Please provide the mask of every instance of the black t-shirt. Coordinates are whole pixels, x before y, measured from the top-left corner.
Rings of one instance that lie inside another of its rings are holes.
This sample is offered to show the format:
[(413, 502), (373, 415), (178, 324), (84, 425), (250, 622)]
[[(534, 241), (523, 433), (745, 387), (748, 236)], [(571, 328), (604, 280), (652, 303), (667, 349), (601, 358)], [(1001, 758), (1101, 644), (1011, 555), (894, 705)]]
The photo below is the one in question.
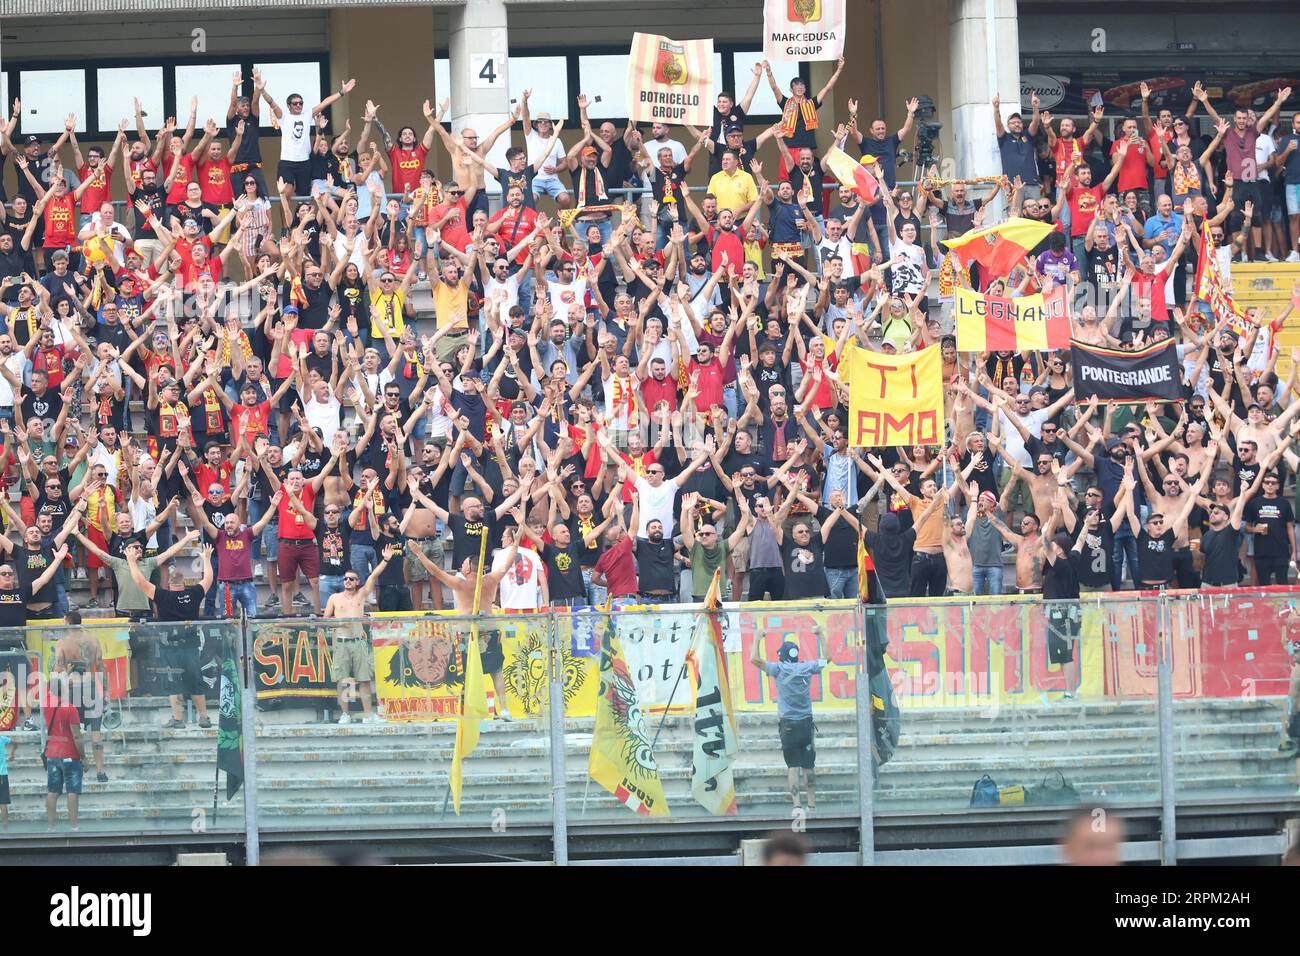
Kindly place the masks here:
[(1254, 534), (1255, 557), (1273, 560), (1288, 560), (1292, 557), (1287, 525), (1294, 522), (1294, 514), (1289, 500), (1280, 497), (1274, 498), (1255, 497), (1247, 505), (1245, 511), (1246, 521), (1251, 524), (1264, 524), (1267, 528), (1267, 532)]
[(448, 524), (452, 532), (453, 542), (452, 567), (457, 571), (467, 558), (477, 560), (479, 555), (483, 536), (491, 533), (489, 512), (485, 509), (484, 517), (476, 521), (468, 521), (463, 515), (457, 514), (450, 515)]
[(1173, 579), (1173, 555), (1175, 535), (1173, 531), (1167, 530), (1158, 537), (1153, 539), (1144, 527), (1137, 538), (1138, 548), (1138, 566), (1137, 583), (1164, 583)]
[[(232, 499), (221, 504), (215, 505), (205, 498), (202, 504), (202, 509), (207, 518), (217, 529), (221, 530), (226, 515), (235, 513), (236, 507)], [(203, 535), (205, 543), (214, 543), (208, 536), (205, 529)]]
[(38, 396), (30, 390), (26, 390), (21, 406), (24, 421), (29, 422), (37, 417), (45, 421), (46, 434), (52, 434), (52, 429), (63, 407), (63, 402), (60, 394), (53, 389), (47, 388), (43, 394)]
[(819, 530), (814, 529), (807, 545), (797, 545), (792, 532), (786, 532), (781, 548), (785, 581), (785, 597), (790, 600), (806, 598), (827, 597), (828, 587), (824, 568), (823, 547)]
[(377, 583), (379, 587), (406, 587), (404, 574), (406, 537), (401, 535), (389, 535), (382, 532), (374, 543), (377, 559), (382, 562), (385, 548), (391, 548), (392, 554), (379, 576)]
[[(261, 165), (262, 160), (259, 137), (259, 119), (251, 114), (244, 122), (244, 131), (233, 162), (234, 165), (249, 164)], [(231, 119), (224, 135), (229, 142), (233, 142), (236, 135), (236, 130), (241, 118), (236, 114)]]
[(581, 571), (579, 547), (572, 540), (567, 549), (561, 549), (554, 544), (545, 544), (541, 555), (546, 565), (549, 596), (553, 600), (585, 598), (586, 590)]
[[(1075, 540), (1080, 536), (1084, 536), (1084, 545), (1080, 552), (1081, 558), (1076, 567), (1079, 583), (1090, 588), (1103, 588), (1111, 585), (1114, 535), (1109, 521), (1103, 516), (1095, 532), (1088, 532), (1080, 514)], [(1080, 505), (1080, 513), (1084, 510)]]
[(1079, 586), (1078, 565), (1082, 563), (1082, 555), (1072, 551), (1063, 558), (1058, 558), (1053, 562), (1045, 562), (1042, 573), (1043, 583), (1043, 597), (1048, 600), (1075, 599), (1079, 597)]
[(1204, 557), (1203, 584), (1207, 586), (1237, 586), (1240, 582), (1240, 564), (1239, 557), (1242, 532), (1229, 524), (1220, 530), (1209, 529), (1203, 532), (1200, 541), (1200, 551)]
[(31, 593), (29, 588), (25, 586), (13, 589), (0, 589), (0, 629), (21, 627), (25, 626), (27, 619), (27, 605), (31, 600)]
[(29, 602), (35, 604), (52, 603), (56, 598), (56, 584), (52, 578), (39, 592), (31, 593), (30, 590), (36, 579), (45, 572), (54, 559), (53, 549), (43, 546), (34, 552), (23, 545), (14, 548), (12, 559), (18, 580), (22, 588), (29, 592)]
[(350, 568), (350, 541), (351, 531), (345, 522), (340, 522), (338, 527), (331, 529), (323, 522), (319, 522), (316, 529), (316, 536), (319, 547), (321, 575), (341, 576)]
[(501, 185), (502, 195), (506, 195), (511, 187), (517, 187), (521, 189), (524, 199), (524, 205), (529, 208), (535, 208), (535, 200), (532, 194), (531, 184), (536, 175), (536, 169), (530, 164), (518, 172), (511, 170), (508, 165), (498, 166), (498, 178)]
[(191, 585), (175, 591), (160, 587), (156, 588), (154, 600), (161, 621), (191, 621), (200, 619), (205, 592), (200, 585)]
[(636, 555), (639, 587), (642, 592), (666, 592), (675, 593), (677, 585), (674, 570), (673, 546), (670, 539), (666, 538), (658, 542), (653, 542), (646, 538), (637, 538), (636, 543)]
[(685, 213), (684, 204), (681, 199), (680, 188), (682, 183), (686, 181), (688, 174), (684, 166), (678, 163), (670, 172), (666, 173), (656, 165), (653, 174), (649, 178), (656, 203), (663, 204), (666, 195), (672, 196), (674, 202), (681, 203), (683, 208), (679, 209), (679, 214)]
[[(985, 492), (998, 496), (999, 492), (997, 481), (990, 463), (990, 455), (987, 449), (982, 455), (980, 462), (969, 472), (969, 480), (976, 483), (981, 494)], [(972, 454), (967, 450), (959, 460), (959, 471), (964, 473), (966, 468), (971, 464)]]
[(584, 534), (588, 533), (602, 520), (599, 515), (594, 512), (584, 520), (575, 511), (566, 522), (570, 530), (571, 541), (578, 554), (582, 568), (593, 568), (603, 551), (603, 535), (596, 538), (592, 545), (588, 546), (584, 540)]
[[(857, 567), (857, 554), (858, 534), (851, 524), (841, 517), (831, 528), (828, 538), (824, 545), (823, 559), (826, 567), (841, 569)], [(832, 513), (832, 509), (823, 506), (817, 512), (816, 519), (819, 527)], [(814, 536), (820, 536), (819, 528), (814, 530)]]

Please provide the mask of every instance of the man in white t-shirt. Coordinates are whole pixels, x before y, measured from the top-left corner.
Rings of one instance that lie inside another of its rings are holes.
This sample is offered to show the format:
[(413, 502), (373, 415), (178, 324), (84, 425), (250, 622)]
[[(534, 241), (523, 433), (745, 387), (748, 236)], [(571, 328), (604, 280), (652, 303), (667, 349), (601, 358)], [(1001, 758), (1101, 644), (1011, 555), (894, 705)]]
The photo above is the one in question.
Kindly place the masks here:
[(331, 389), (327, 381), (321, 380), (316, 382), (311, 395), (304, 403), (303, 408), (304, 416), (310, 428), (319, 430), (322, 436), (333, 436), (340, 426), (341, 401)]
[(666, 148), (672, 150), (672, 164), (673, 168), (683, 163), (688, 155), (687, 149), (679, 142), (670, 138), (668, 127), (660, 123), (653, 123), (651, 129), (651, 139), (645, 142), (645, 148), (648, 155), (657, 158), (659, 149)]
[(581, 321), (586, 312), (585, 299), (587, 288), (587, 279), (585, 275), (580, 278), (575, 278), (575, 264), (571, 261), (564, 261), (559, 265), (558, 280), (547, 280), (547, 288), (554, 316), (571, 323)]
[(1254, 222), (1263, 228), (1263, 251), (1257, 248), (1254, 253), (1257, 262), (1262, 255), (1267, 262), (1278, 262), (1273, 250), (1273, 231), (1271, 217), (1273, 198), (1269, 169), (1269, 165), (1276, 151), (1276, 145), (1270, 128), (1257, 137), (1255, 145), (1255, 153), (1257, 177), (1260, 184), (1258, 194), (1262, 207), (1254, 210)]
[[(536, 551), (521, 546), (518, 550), (512, 566), (502, 577), (498, 589), (498, 605), (506, 612), (538, 610), (549, 603), (544, 564)], [(491, 573), (498, 573), (504, 569), (508, 550), (518, 532), (516, 528), (507, 528), (502, 531), (503, 549), (496, 552)], [(540, 522), (535, 526), (539, 531), (544, 530), (544, 524)], [(530, 540), (524, 535), (523, 541)]]
[[(535, 168), (535, 174), (531, 186), (534, 201), (543, 194), (554, 198), (559, 208), (572, 208), (572, 194), (558, 176), (564, 167), (566, 153), (562, 143), (555, 133), (555, 124), (549, 112), (540, 112), (532, 116), (529, 111), (529, 100), (532, 90), (524, 90), (521, 95), (521, 114), (524, 127), (528, 131), (525, 137), (525, 149)], [(554, 136), (554, 141), (548, 150), (545, 144)]]
[(598, 432), (597, 437), (605, 451), (617, 463), (621, 480), (631, 482), (635, 485), (639, 498), (639, 516), (637, 537), (648, 538), (648, 526), (653, 521), (659, 521), (664, 529), (673, 528), (675, 498), (681, 484), (707, 460), (708, 452), (703, 448), (679, 474), (670, 480), (665, 480), (665, 469), (662, 463), (652, 462), (645, 469), (645, 477), (639, 476), (615, 450), (604, 431)]
[[(355, 84), (355, 79), (348, 79), (341, 84), (338, 92), (333, 93), (311, 108), (310, 112), (304, 112), (304, 99), (301, 93), (290, 93), (286, 101), (287, 113), (277, 104), (266, 89), (262, 87), (262, 95), (270, 106), (281, 133), (281, 155), (277, 170), (278, 178), (294, 186), (294, 195), (302, 197), (311, 195), (310, 158), (312, 129), (327, 108), (351, 91)], [(260, 71), (255, 71), (255, 81), (260, 81)]]

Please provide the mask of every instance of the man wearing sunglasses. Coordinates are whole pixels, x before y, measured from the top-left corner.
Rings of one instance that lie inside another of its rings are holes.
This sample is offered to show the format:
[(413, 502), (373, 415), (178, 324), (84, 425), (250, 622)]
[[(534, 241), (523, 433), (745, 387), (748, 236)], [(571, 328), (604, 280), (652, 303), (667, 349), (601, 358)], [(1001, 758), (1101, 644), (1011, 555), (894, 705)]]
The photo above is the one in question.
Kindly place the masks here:
[(388, 545), (383, 548), (381, 559), (363, 583), (358, 573), (349, 567), (342, 575), (342, 590), (331, 594), (324, 608), (324, 617), (344, 620), (334, 632), (332, 642), (332, 672), (336, 680), (340, 711), (339, 724), (351, 723), (349, 703), (360, 698), (364, 720), (373, 719), (372, 685), (374, 676), (373, 656), (361, 619), (366, 616), (367, 600), (384, 570), (394, 558), (394, 546)]

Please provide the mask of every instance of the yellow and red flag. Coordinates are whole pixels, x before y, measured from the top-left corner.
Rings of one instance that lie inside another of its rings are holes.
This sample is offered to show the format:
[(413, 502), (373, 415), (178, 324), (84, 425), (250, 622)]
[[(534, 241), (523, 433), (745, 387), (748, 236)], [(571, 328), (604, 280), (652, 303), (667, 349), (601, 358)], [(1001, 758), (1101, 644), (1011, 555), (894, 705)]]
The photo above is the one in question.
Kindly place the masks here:
[(1021, 218), (1011, 218), (1000, 223), (941, 242), (941, 246), (949, 251), (965, 266), (977, 261), (988, 278), (1003, 277), (1054, 229), (1053, 224)]
[(837, 147), (832, 146), (825, 158), (827, 167), (844, 187), (851, 189), (866, 204), (874, 203), (879, 192), (879, 185), (876, 179), (862, 163), (854, 161), (850, 156)]
[(632, 121), (683, 125), (708, 126), (713, 122), (712, 78), (713, 56), (713, 40), (676, 41), (663, 36), (636, 32), (633, 36), (628, 66), (629, 116)]
[(960, 351), (979, 352), (1004, 350), (1021, 351), (1042, 351), (1068, 348), (1071, 336), (1071, 326), (1065, 287), (1057, 286), (1047, 293), (1024, 296), (1012, 299), (988, 296), (966, 288), (954, 288), (954, 305), (957, 346)]
[(635, 813), (647, 816), (668, 816), (669, 809), (635, 684), (614, 626), (607, 625), (601, 638), (597, 705), (589, 758), (589, 777)]

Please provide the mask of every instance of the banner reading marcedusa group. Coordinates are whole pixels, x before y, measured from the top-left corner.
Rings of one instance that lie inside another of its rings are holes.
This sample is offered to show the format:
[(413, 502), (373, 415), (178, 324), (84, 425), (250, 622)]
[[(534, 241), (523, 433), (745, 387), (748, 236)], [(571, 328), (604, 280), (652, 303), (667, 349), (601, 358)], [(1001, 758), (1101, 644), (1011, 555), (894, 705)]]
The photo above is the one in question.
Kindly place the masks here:
[(628, 68), (629, 116), (632, 121), (681, 125), (708, 126), (713, 122), (712, 84), (713, 40), (676, 41), (666, 37), (638, 32), (633, 35)]
[(835, 60), (843, 55), (846, 24), (845, 17), (846, 0), (765, 0), (764, 15), (764, 55), (770, 61), (804, 61)]
[(1095, 396), (1100, 402), (1137, 403), (1152, 401), (1179, 401), (1183, 399), (1181, 368), (1173, 339), (1167, 339), (1141, 349), (1129, 351), (1101, 347), (1074, 340), (1070, 342), (1076, 403), (1085, 403)]

